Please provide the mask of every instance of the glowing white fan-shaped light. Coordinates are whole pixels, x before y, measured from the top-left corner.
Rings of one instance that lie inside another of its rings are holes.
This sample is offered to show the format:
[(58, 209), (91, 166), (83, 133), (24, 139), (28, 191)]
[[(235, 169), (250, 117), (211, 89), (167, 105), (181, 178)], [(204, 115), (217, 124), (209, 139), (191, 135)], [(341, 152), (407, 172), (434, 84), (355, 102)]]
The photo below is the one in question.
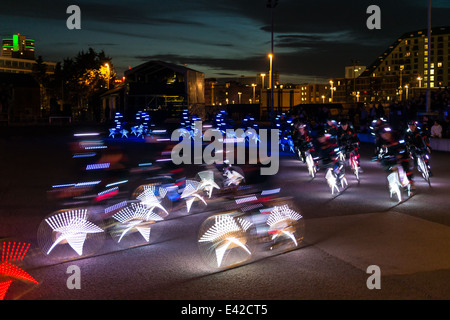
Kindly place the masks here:
[(164, 219), (159, 215), (153, 211), (154, 207), (149, 209), (145, 205), (132, 203), (131, 207), (127, 207), (121, 210), (117, 213), (113, 215), (113, 218), (120, 222), (126, 227), (120, 236), (118, 242), (120, 242), (124, 235), (133, 228), (137, 229), (139, 233), (143, 236), (146, 241), (149, 242), (151, 228), (148, 222), (160, 221)]
[(52, 229), (53, 231), (59, 233), (57, 238), (47, 252), (48, 255), (58, 243), (65, 241), (81, 256), (82, 254), (83, 246), (88, 233), (100, 233), (104, 230), (91, 222), (87, 220), (87, 209), (82, 209), (80, 210), (72, 210), (63, 212), (45, 219), (47, 223)]
[(155, 186), (151, 185), (152, 186), (144, 186), (144, 191), (136, 197), (139, 201), (140, 199), (140, 203), (147, 208), (151, 210), (155, 210), (153, 209), (157, 207), (159, 208), (168, 214), (169, 214), (167, 210), (161, 205), (160, 201), (156, 195), (155, 194)]
[(186, 180), (186, 185), (181, 195), (181, 198), (186, 198), (187, 210), (189, 212), (192, 205), (194, 201), (198, 199), (202, 201), (205, 205), (207, 205), (206, 201), (198, 193), (201, 183), (197, 181), (193, 180)]
[(283, 234), (289, 237), (294, 243), (297, 247), (297, 241), (293, 233), (294, 230), (290, 230), (289, 226), (290, 227), (293, 221), (297, 221), (302, 219), (302, 215), (291, 209), (290, 209), (288, 205), (281, 206), (277, 206), (272, 209), (268, 218), (266, 222), (270, 227), (271, 231), (274, 229), (278, 231), (272, 234), (272, 240), (282, 235)]
[(251, 252), (239, 238), (242, 237), (242, 233), (246, 231), (251, 227), (252, 223), (242, 218), (236, 218), (226, 215), (216, 215), (214, 225), (211, 227), (200, 237), (199, 242), (210, 242), (214, 243), (217, 262), (217, 264), (220, 268), (226, 250), (233, 244), (241, 248), (251, 256)]
[(211, 197), (213, 189), (216, 188), (216, 189), (220, 189), (220, 187), (215, 183), (214, 178), (214, 172), (209, 170), (210, 171), (203, 171), (198, 173), (198, 174), (201, 179), (201, 183), (199, 187), (197, 188), (201, 189), (203, 188), (207, 191), (209, 198)]

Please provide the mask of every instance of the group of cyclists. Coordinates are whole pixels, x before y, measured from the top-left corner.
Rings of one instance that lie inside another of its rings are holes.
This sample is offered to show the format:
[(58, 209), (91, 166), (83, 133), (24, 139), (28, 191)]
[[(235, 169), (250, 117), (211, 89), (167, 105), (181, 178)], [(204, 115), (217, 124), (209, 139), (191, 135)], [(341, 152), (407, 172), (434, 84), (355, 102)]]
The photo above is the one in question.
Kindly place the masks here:
[(360, 140), (352, 125), (346, 121), (337, 122), (329, 118), (324, 125), (318, 130), (315, 138), (311, 133), (311, 129), (307, 124), (299, 122), (293, 124), (292, 133), (294, 148), (301, 160), (305, 163), (307, 159), (307, 155), (311, 155), (314, 160), (314, 164), (317, 170), (326, 170), (330, 169), (338, 185), (342, 183), (345, 176), (344, 168), (346, 159), (353, 160), (354, 169), (360, 172), (359, 149)]
[[(338, 184), (345, 178), (344, 174), (345, 161), (351, 161), (352, 168), (359, 181), (359, 173), (362, 172), (360, 165), (360, 140), (357, 133), (352, 124), (345, 120), (338, 122), (329, 118), (323, 125), (318, 127), (317, 133), (313, 137), (311, 128), (308, 124), (300, 121), (293, 122), (291, 126), (291, 134), (295, 150), (301, 161), (306, 162), (308, 155), (312, 155), (317, 170), (331, 169)], [(385, 119), (381, 118), (373, 121), (370, 128), (375, 140), (374, 160), (379, 161), (380, 165), (388, 175), (401, 169), (404, 173), (408, 191), (415, 190), (413, 169), (418, 167), (420, 172), (427, 171), (428, 178), (432, 176), (429, 162), (431, 150), (427, 128), (420, 125), (418, 121), (408, 121), (408, 127), (403, 130), (394, 130)], [(424, 162), (425, 167), (419, 167), (418, 160)]]
[[(408, 189), (415, 190), (413, 169), (417, 168), (427, 180), (432, 176), (431, 168), (429, 161), (431, 152), (429, 131), (427, 127), (422, 125), (417, 121), (408, 121), (406, 130), (402, 132), (397, 130), (393, 130), (384, 119), (374, 120), (372, 127), (372, 133), (375, 137), (375, 155), (385, 172), (389, 174), (398, 169), (398, 165), (402, 169), (407, 178)], [(423, 165), (418, 164), (423, 160)]]

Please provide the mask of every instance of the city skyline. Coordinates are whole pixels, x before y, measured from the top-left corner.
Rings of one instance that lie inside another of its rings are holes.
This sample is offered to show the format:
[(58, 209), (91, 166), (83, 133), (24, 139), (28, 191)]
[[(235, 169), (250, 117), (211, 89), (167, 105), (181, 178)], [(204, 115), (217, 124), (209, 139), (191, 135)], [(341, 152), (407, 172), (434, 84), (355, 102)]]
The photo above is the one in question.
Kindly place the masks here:
[[(75, 3), (64, 1), (46, 1), (38, 2), (26, 0), (16, 1), (5, 0), (2, 6), (0, 36), (4, 38), (19, 33), (36, 40), (36, 57), (42, 56), (44, 60), (60, 62), (90, 48), (104, 52), (111, 57), (118, 76), (122, 76), (125, 70), (150, 60), (160, 60), (186, 66), (204, 73), (206, 78), (252, 76), (268, 71), (271, 46), (270, 10), (267, 6), (267, 0), (237, 1), (212, 1), (201, 0), (189, 2), (178, 0), (170, 0), (163, 3), (155, 1), (80, 1), (76, 4), (81, 8), (81, 30), (69, 30), (66, 25), (68, 6)], [(367, 7), (374, 3), (367, 1), (326, 1), (303, 3), (293, 0), (280, 0), (274, 11), (274, 71), (280, 72), (280, 81), (286, 83), (324, 82), (328, 79), (343, 76), (345, 66), (351, 65), (353, 60), (358, 60), (360, 65), (370, 65), (386, 48), (405, 32), (427, 28), (427, 1), (377, 1), (381, 11), (381, 30), (369, 30), (365, 24), (370, 14), (366, 14)], [(432, 27), (448, 25), (450, 3), (434, 0), (432, 14)]]

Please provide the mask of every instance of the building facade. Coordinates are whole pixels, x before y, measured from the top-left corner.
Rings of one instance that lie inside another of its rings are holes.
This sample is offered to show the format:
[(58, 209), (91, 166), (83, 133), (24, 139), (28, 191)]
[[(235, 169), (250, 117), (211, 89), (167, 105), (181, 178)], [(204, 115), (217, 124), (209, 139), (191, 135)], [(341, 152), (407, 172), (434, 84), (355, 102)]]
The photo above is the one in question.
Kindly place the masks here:
[(114, 88), (102, 95), (103, 105), (103, 113), (107, 120), (111, 120), (116, 112), (120, 112), (126, 117), (130, 119), (134, 119), (134, 115), (139, 111), (147, 111), (158, 115), (163, 118), (178, 118), (182, 111), (187, 108), (194, 114), (204, 115), (205, 105), (205, 84), (204, 73), (185, 67), (161, 61), (149, 61), (126, 71), (124, 81)]
[[(35, 56), (35, 40), (26, 38), (26, 36), (18, 34), (14, 34), (11, 38), (6, 38), (2, 39), (2, 47), (0, 55), (0, 72), (13, 73), (20, 73), (24, 74), (33, 72), (33, 67), (36, 63)], [(43, 62), (46, 66), (46, 73), (53, 74), (55, 70), (56, 64), (55, 62), (47, 62)]]
[(428, 43), (427, 30), (421, 30), (405, 33), (393, 43), (369, 66), (358, 76), (332, 79), (335, 87), (333, 102), (346, 103), (361, 102), (372, 103), (376, 102), (387, 103), (406, 100), (423, 94), (427, 87), (429, 79), (431, 90), (438, 90), (448, 88), (450, 81), (450, 27), (437, 27), (431, 29), (431, 44)]

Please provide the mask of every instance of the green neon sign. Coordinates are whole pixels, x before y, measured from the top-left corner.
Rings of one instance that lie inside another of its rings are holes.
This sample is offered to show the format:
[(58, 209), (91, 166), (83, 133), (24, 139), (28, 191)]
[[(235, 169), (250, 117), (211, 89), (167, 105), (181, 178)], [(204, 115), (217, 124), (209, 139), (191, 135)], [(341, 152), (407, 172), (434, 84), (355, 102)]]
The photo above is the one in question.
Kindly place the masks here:
[(17, 35), (13, 35), (13, 51), (19, 51), (19, 36)]

